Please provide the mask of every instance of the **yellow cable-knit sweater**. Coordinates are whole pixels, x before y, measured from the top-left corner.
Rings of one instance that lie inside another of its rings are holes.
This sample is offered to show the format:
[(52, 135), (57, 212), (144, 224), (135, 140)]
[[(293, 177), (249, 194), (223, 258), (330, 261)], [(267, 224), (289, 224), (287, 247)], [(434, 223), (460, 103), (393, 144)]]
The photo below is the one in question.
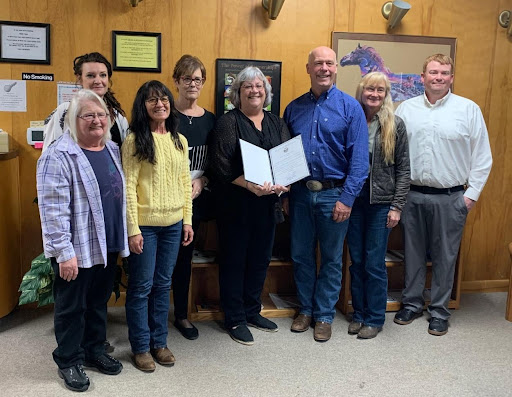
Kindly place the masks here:
[(141, 233), (139, 226), (170, 226), (182, 220), (184, 224), (192, 225), (191, 179), (189, 170), (188, 143), (185, 137), (180, 134), (180, 139), (184, 148), (183, 153), (176, 148), (169, 133), (161, 134), (153, 132), (156, 164), (154, 165), (145, 160), (141, 162), (134, 156), (135, 150), (135, 137), (133, 133), (127, 136), (122, 146), (122, 155), (123, 167), (126, 180), (127, 214), (127, 220), (128, 236), (133, 236)]

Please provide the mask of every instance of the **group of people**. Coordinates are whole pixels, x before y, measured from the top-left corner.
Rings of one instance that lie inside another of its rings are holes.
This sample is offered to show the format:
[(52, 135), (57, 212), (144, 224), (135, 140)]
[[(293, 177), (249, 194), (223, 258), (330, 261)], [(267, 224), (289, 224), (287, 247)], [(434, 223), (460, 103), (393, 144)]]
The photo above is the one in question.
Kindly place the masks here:
[[(76, 57), (73, 70), (82, 88), (69, 103), (60, 105), (46, 122), (44, 151), (37, 164), (37, 186), (45, 256), (51, 259), (55, 275), (55, 333), (58, 346), (52, 354), (67, 388), (77, 391), (87, 390), (90, 382), (83, 369), (84, 365), (112, 375), (120, 373), (123, 364), (105, 352), (107, 303), (111, 294), (117, 258), (128, 257), (126, 316), (134, 366), (143, 371), (154, 372), (157, 363), (171, 367), (176, 361), (167, 344), (171, 283), (174, 296), (175, 327), (188, 339), (196, 339), (200, 333), (187, 317), (192, 252), (199, 222), (217, 217), (220, 300), (225, 316), (224, 327), (233, 340), (248, 346), (255, 342), (249, 327), (275, 333), (279, 326), (261, 315), (261, 295), (271, 257), (275, 230), (281, 210), (289, 215), (291, 254), (300, 309), (291, 326), (291, 332), (303, 332), (314, 326), (314, 340), (324, 342), (331, 338), (335, 307), (341, 287), (343, 241), (347, 238), (351, 261), (350, 269), (353, 316), (347, 331), (362, 339), (374, 338), (383, 328), (387, 298), (387, 276), (385, 257), (389, 232), (399, 221), (403, 224), (405, 247), (405, 285), (402, 309), (395, 315), (395, 323), (408, 324), (423, 314), (427, 255), (432, 259), (432, 287), (428, 333), (442, 336), (448, 331), (448, 304), (453, 284), (455, 264), (466, 216), (480, 195), (492, 165), (488, 136), (480, 109), (474, 102), (451, 93), (453, 62), (448, 56), (437, 54), (426, 59), (423, 69), (424, 95), (405, 101), (394, 111), (387, 75), (375, 71), (362, 77), (354, 98), (336, 88), (337, 55), (328, 46), (312, 49), (305, 67), (311, 81), (311, 90), (288, 104), (282, 118), (264, 110), (272, 100), (271, 86), (260, 69), (250, 66), (239, 72), (228, 95), (234, 109), (218, 118), (197, 104), (207, 73), (199, 58), (185, 54), (176, 64), (172, 77), (177, 93), (176, 101), (167, 86), (156, 80), (145, 82), (136, 93), (129, 125), (110, 87), (112, 70), (109, 62), (98, 52)], [(289, 186), (253, 183), (245, 179), (239, 139), (268, 150), (300, 134), (311, 176)], [(317, 265), (317, 246), (321, 261)]]

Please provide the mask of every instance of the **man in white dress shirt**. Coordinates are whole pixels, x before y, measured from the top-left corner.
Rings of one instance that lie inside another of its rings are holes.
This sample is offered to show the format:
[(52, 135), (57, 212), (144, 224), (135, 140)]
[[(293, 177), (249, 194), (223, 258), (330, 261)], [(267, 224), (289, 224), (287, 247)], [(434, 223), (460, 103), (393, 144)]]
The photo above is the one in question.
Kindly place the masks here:
[(447, 333), (450, 314), (448, 306), (452, 290), (457, 256), (467, 215), (478, 199), (490, 173), (492, 159), (487, 130), (480, 108), (472, 101), (454, 94), (450, 90), (453, 79), (453, 61), (448, 55), (436, 54), (427, 58), (423, 66), (422, 80), (425, 87), (425, 94), (405, 101), (396, 109), (396, 114), (404, 120), (407, 128), (411, 165), (411, 187), (402, 216), (405, 250), (405, 286), (402, 296), (403, 308), (395, 315), (394, 322), (403, 325), (408, 324), (422, 315), (424, 303), (423, 293), (425, 284), (427, 256), (429, 252), (432, 262), (431, 301), (428, 307), (430, 318), (428, 332), (433, 335), (443, 335)]

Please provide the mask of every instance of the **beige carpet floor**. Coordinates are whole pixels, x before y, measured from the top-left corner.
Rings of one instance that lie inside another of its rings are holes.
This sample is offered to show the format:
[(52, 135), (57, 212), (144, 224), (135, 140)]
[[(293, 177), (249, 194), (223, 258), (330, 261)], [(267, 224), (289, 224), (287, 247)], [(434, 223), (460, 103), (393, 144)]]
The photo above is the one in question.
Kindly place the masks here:
[[(512, 396), (512, 324), (504, 319), (506, 293), (462, 294), (461, 308), (453, 313), (448, 334), (439, 338), (427, 333), (427, 314), (406, 327), (393, 324), (393, 313), (388, 313), (384, 330), (373, 340), (359, 340), (347, 334), (347, 321), (340, 312), (333, 323), (333, 338), (327, 343), (314, 342), (312, 330), (298, 335), (289, 331), (291, 319), (276, 319), (280, 329), (276, 334), (252, 330), (256, 343), (251, 347), (233, 342), (217, 322), (196, 323), (201, 335), (195, 342), (184, 339), (170, 323), (168, 344), (178, 360), (173, 368), (158, 367), (154, 374), (141, 373), (132, 365), (123, 308), (109, 308), (108, 338), (115, 347), (113, 355), (122, 361), (124, 368), (118, 376), (106, 376), (94, 370), (87, 370), (92, 385), (85, 395), (96, 396), (365, 396)], [(9, 397), (26, 396), (72, 396), (58, 377), (51, 353), (55, 346), (51, 308), (19, 309), (0, 320), (0, 395)]]

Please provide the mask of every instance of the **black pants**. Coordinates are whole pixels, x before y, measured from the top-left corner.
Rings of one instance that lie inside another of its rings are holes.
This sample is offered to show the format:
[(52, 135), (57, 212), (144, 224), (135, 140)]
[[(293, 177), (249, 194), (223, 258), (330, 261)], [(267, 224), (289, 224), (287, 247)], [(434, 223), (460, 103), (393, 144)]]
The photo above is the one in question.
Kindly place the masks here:
[(228, 194), (224, 194), (219, 205), (217, 221), (219, 240), (219, 279), (221, 304), (225, 314), (225, 324), (227, 328), (246, 323), (248, 319), (258, 314), (261, 310), (261, 295), (265, 280), (267, 270), (271, 257), (275, 228), (274, 208), (275, 198), (269, 196), (259, 197), (234, 185)]
[(207, 221), (213, 219), (214, 211), (214, 204), (212, 194), (204, 189), (200, 196), (193, 201), (193, 212), (192, 225), (194, 233), (194, 239), (192, 243), (187, 246), (180, 246), (177, 261), (173, 272), (172, 283), (174, 306), (174, 310), (175, 318), (181, 320), (187, 319), (188, 309), (188, 299), (191, 274), (191, 262), (195, 245), (196, 237), (201, 221)]
[(107, 257), (107, 266), (100, 264), (96, 265), (91, 268), (79, 268), (77, 279), (68, 282), (59, 276), (59, 266), (54, 257), (51, 261), (55, 275), (53, 294), (55, 302), (54, 309), (54, 324), (57, 347), (53, 353), (53, 357), (59, 368), (64, 369), (83, 362), (87, 358), (93, 359), (105, 353), (104, 342), (106, 338), (107, 304), (112, 292), (118, 253), (109, 253)]

